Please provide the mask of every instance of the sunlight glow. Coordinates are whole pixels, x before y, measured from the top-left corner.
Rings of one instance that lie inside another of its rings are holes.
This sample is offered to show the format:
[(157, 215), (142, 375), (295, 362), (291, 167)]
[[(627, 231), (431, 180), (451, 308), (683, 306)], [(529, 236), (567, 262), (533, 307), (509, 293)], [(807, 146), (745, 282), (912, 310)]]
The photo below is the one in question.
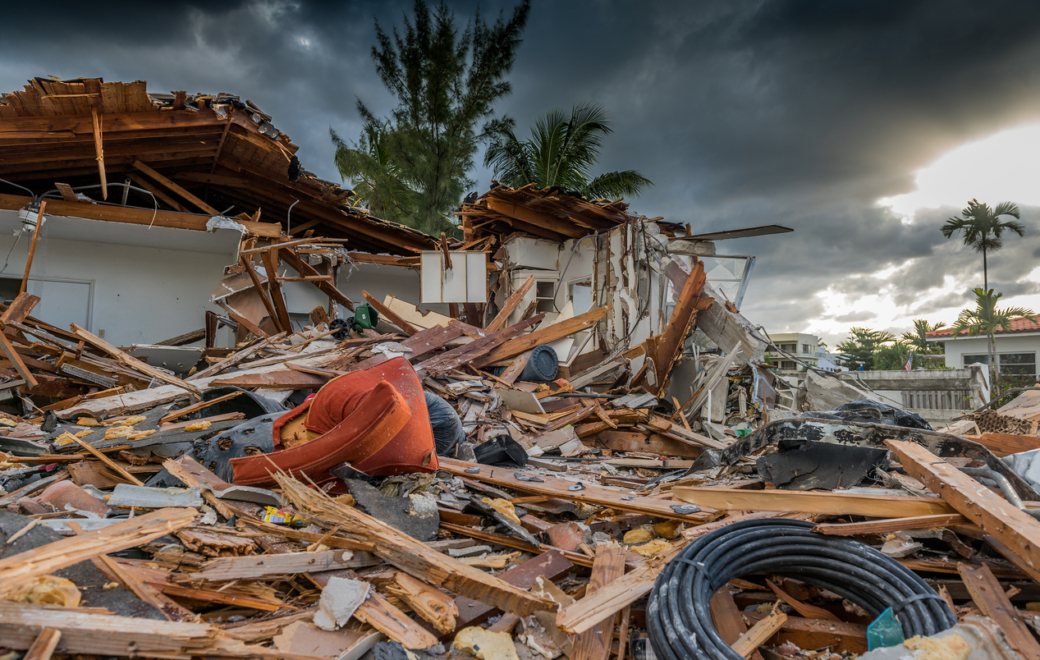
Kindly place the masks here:
[(952, 206), (960, 210), (969, 199), (976, 198), (993, 206), (1004, 201), (1011, 201), (1020, 205), (1040, 205), (1040, 186), (1037, 179), (1040, 174), (1040, 124), (1003, 131), (979, 141), (960, 146), (916, 173), (916, 191), (879, 200), (880, 205), (889, 207), (907, 222), (912, 221), (915, 211), (922, 208), (937, 208), (941, 206)]

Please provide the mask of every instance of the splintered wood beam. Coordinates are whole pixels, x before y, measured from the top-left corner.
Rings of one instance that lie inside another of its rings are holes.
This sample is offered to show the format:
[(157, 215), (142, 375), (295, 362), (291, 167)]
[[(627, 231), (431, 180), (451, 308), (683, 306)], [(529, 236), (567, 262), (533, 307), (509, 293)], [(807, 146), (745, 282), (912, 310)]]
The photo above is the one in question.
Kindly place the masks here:
[(65, 432), (63, 436), (79, 445), (111, 469), (118, 475), (132, 484), (138, 486), (144, 486), (144, 483), (125, 470), (111, 459), (88, 443), (70, 433)]
[[(36, 577), (42, 576), (102, 554), (107, 554), (144, 544), (187, 526), (193, 522), (198, 512), (191, 508), (164, 508), (73, 537), (64, 538), (14, 555), (9, 555), (0, 561), (0, 595), (9, 594), (33, 582)], [(24, 608), (25, 604), (11, 604)]]
[(31, 240), (30, 247), (24, 272), (19, 291), (19, 293), (23, 293), (27, 291), (27, 285), (36, 248), (47, 202), (47, 200), (41, 200), (39, 209)]
[(202, 392), (199, 388), (172, 375), (149, 365), (131, 356), (122, 350), (107, 342), (74, 323), (69, 325), (75, 335), (86, 343), (110, 355), (123, 365), (129, 368), (149, 376), (161, 382), (181, 388), (200, 398), (202, 397)]
[(649, 388), (652, 393), (659, 394), (665, 389), (674, 364), (681, 354), (684, 343), (692, 328), (699, 309), (709, 309), (713, 300), (702, 301), (700, 297), (706, 280), (703, 262), (698, 260), (693, 272), (689, 275), (679, 295), (668, 323), (663, 332), (658, 336), (654, 345), (655, 351), (653, 355), (654, 367), (656, 368), (655, 383)]
[(1040, 570), (1040, 522), (1012, 505), (993, 491), (924, 448), (911, 442), (886, 440), (886, 444), (898, 458), (906, 472), (923, 483), (971, 522), (1003, 543), (1022, 559), (1025, 564), (1034, 570)]
[(275, 324), (279, 332), (287, 332), (289, 328), (282, 327), (280, 318), (258, 275), (250, 258), (240, 254), (240, 261), (246, 272), (253, 284), (255, 290), (268, 313), (269, 316)]
[(759, 621), (745, 634), (738, 639), (732, 646), (734, 651), (745, 658), (749, 658), (762, 644), (780, 630), (787, 620), (787, 615), (775, 608), (771, 614)]
[(839, 536), (850, 536), (868, 534), (885, 534), (900, 531), (949, 527), (953, 525), (965, 525), (970, 524), (967, 518), (958, 513), (930, 515), (902, 518), (884, 519), (852, 523), (826, 523), (816, 525), (812, 531), (826, 535)]
[(27, 318), (36, 304), (40, 303), (40, 298), (34, 295), (25, 292), (21, 292), (0, 315), (0, 329), (11, 323), (21, 323)]
[(502, 328), (507, 322), (509, 317), (515, 310), (534, 285), (533, 275), (529, 275), (522, 285), (509, 296), (502, 308), (495, 317), (488, 325), (486, 329), (490, 332), (494, 332)]
[(275, 474), (275, 478), (286, 497), (298, 507), (310, 514), (311, 521), (317, 519), (331, 525), (337, 525), (374, 546), (372, 552), (400, 570), (429, 583), (521, 616), (528, 616), (535, 612), (554, 609), (556, 605), (553, 601), (535, 595), (444, 554), (382, 522), (354, 508), (333, 500), (326, 494), (313, 491), (303, 484), (283, 474)]
[(487, 197), (486, 200), (488, 208), (500, 214), (552, 232), (572, 238), (579, 238), (588, 234), (588, 230), (577, 227), (570, 221), (553, 217), (517, 204), (492, 197)]
[(612, 307), (608, 305), (594, 309), (583, 314), (515, 338), (497, 347), (485, 356), (475, 361), (474, 366), (478, 368), (501, 361), (513, 358), (540, 345), (552, 342), (575, 333), (592, 327), (602, 319)]
[(954, 513), (950, 505), (936, 498), (907, 496), (897, 496), (835, 492), (790, 491), (771, 490), (755, 491), (731, 488), (696, 487), (674, 487), (671, 492), (675, 498), (698, 506), (726, 510), (791, 512), (809, 512), (832, 515), (860, 515), (873, 517), (918, 516)]
[(217, 216), (220, 212), (181, 186), (144, 163), (139, 160), (134, 160), (133, 166), (170, 190), (177, 194), (197, 208), (212, 216)]
[[(303, 276), (318, 276), (322, 275), (308, 263), (302, 259), (293, 250), (285, 250), (280, 253), (281, 259), (287, 264)], [(311, 281), (319, 290), (326, 294), (329, 298), (351, 311), (355, 308), (353, 301), (341, 292), (336, 285), (324, 280)]]
[[(250, 333), (259, 338), (265, 338), (269, 336), (263, 329), (253, 323), (248, 319), (234, 312), (228, 312), (228, 315), (231, 320), (245, 328)], [(273, 321), (276, 317), (272, 317)]]
[(214, 155), (213, 162), (210, 169), (210, 174), (213, 174), (218, 164), (221, 154), (231, 127), (234, 123), (230, 114), (234, 112), (234, 108), (227, 108), (228, 115), (225, 121), (225, 126), (218, 144), (216, 154)]
[(23, 657), (23, 660), (49, 660), (52, 656), (62, 635), (61, 631), (53, 628), (45, 628), (36, 638)]
[[(596, 592), (625, 574), (626, 549), (615, 541), (597, 546), (590, 579), (586, 591)], [(573, 650), (570, 656), (571, 660), (609, 660), (611, 645), (613, 638), (614, 618), (610, 617), (598, 623), (592, 628), (578, 635), (573, 644)]]
[(12, 364), (18, 374), (30, 388), (38, 387), (38, 383), (19, 354), (4, 333), (0, 329), (0, 351)]
[(108, 194), (107, 181), (104, 160), (101, 121), (97, 109), (92, 107), (93, 132), (97, 164), (101, 186), (103, 199), (107, 200)]
[(186, 213), (191, 213), (192, 211), (161, 189), (140, 175), (135, 173), (127, 173), (126, 176), (132, 180), (135, 184), (151, 193), (157, 198), (179, 212)]
[(291, 321), (277, 275), (277, 269), (280, 251), (273, 249), (261, 253), (264, 266), (266, 271), (271, 301), (277, 314), (274, 318), (278, 318), (278, 324), (282, 331), (291, 331)]
[(362, 291), (362, 295), (369, 304), (378, 311), (378, 313), (388, 321), (395, 325), (408, 335), (412, 336), (417, 334), (421, 330), (412, 325), (395, 313), (388, 307), (366, 291)]
[(1004, 633), (1012, 647), (1028, 660), (1040, 660), (1040, 646), (1013, 606), (997, 579), (986, 564), (976, 566), (958, 562), (958, 571), (974, 602), (982, 613), (996, 622)]

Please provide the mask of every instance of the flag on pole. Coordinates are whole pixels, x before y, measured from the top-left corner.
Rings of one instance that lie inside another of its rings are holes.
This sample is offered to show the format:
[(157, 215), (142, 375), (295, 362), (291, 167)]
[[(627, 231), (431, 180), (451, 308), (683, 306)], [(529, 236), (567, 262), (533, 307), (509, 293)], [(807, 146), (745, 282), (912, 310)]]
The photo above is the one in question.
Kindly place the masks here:
[(913, 362), (914, 354), (915, 353), (911, 352), (904, 368), (905, 368), (906, 371), (911, 371)]

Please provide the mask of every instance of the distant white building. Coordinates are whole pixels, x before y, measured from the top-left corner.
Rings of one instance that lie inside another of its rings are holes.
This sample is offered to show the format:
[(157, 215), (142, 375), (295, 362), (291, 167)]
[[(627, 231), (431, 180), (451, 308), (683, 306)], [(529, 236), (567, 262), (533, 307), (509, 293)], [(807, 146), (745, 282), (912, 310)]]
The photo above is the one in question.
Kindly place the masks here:
[[(1040, 316), (1029, 319), (1017, 319), (1011, 322), (1009, 332), (998, 328), (995, 337), (998, 370), (1001, 376), (1017, 377), (1024, 381), (1035, 381), (1037, 374), (1037, 355), (1040, 350)], [(951, 329), (943, 329), (927, 333), (926, 337), (929, 342), (940, 342), (945, 344), (945, 367), (957, 369), (974, 364), (989, 364), (989, 338), (983, 335), (970, 338), (966, 331), (955, 338)]]

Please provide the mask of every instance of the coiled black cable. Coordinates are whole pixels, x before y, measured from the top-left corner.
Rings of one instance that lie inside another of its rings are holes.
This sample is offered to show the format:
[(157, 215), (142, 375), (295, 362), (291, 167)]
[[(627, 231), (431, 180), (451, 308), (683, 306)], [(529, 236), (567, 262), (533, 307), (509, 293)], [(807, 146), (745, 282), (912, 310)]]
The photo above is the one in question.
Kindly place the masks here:
[(812, 533), (813, 522), (785, 519), (761, 519), (735, 523), (697, 539), (665, 567), (655, 582), (646, 613), (647, 628), (655, 655), (661, 660), (744, 660), (720, 636), (712, 624), (709, 603), (714, 593), (732, 579), (762, 573), (791, 577), (831, 591), (860, 606), (875, 618), (892, 606), (907, 638), (916, 635), (929, 636), (952, 627), (957, 620), (944, 600), (915, 573), (869, 546), (855, 540)]

